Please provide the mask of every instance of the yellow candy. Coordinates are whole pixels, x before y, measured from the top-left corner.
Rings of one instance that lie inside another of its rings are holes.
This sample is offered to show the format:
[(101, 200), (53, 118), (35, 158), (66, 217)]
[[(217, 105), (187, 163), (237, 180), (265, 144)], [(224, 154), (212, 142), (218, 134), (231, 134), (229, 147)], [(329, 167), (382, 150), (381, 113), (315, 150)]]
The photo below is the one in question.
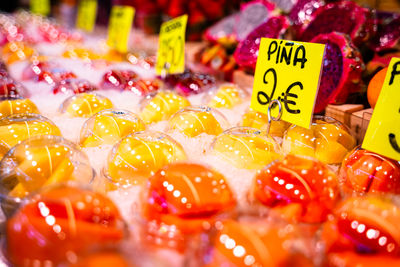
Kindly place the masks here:
[(104, 144), (114, 144), (121, 139), (126, 136), (132, 133), (145, 130), (145, 126), (144, 122), (133, 114), (129, 112), (121, 111), (107, 110), (94, 115), (86, 122), (82, 130), (81, 134), (81, 138), (80, 142), (83, 147), (93, 147), (98, 146)]
[(232, 128), (216, 138), (212, 145), (213, 151), (212, 153), (231, 163), (233, 165), (239, 168), (250, 169), (261, 169), (271, 162), (281, 158), (279, 147), (272, 138), (261, 135), (261, 132), (251, 128), (243, 127), (238, 127), (236, 128)]
[(3, 58), (6, 60), (7, 64), (11, 64), (15, 62), (20, 61), (27, 59), (28, 59), (33, 55), (35, 51), (30, 47), (21, 42), (11, 42), (4, 46), (3, 51), (2, 49)]
[(241, 91), (234, 85), (229, 84), (227, 85), (223, 85), (218, 89), (216, 93), (212, 98), (209, 103), (208, 106), (215, 108), (225, 108), (229, 109), (234, 107), (242, 102)]
[(67, 50), (63, 53), (63, 57), (75, 59), (81, 59), (87, 61), (98, 59), (100, 58), (100, 56), (92, 52), (91, 50), (83, 48), (76, 48)]
[(142, 132), (144, 133), (133, 134), (122, 139), (120, 143), (116, 145), (111, 153), (107, 167), (106, 174), (111, 181), (118, 185), (124, 186), (142, 183), (159, 169), (169, 163), (186, 159), (186, 155), (181, 146), (169, 137), (157, 132)]
[(164, 92), (162, 91), (157, 93), (143, 109), (140, 115), (141, 119), (147, 124), (153, 123), (168, 119), (174, 114), (181, 109), (186, 107), (190, 105), (190, 102), (184, 97), (177, 94), (173, 92)]
[[(258, 129), (264, 132), (266, 132), (268, 127), (268, 115), (253, 110), (249, 110), (248, 112), (243, 115), (242, 119), (241, 126), (250, 127)], [(270, 136), (283, 137), (283, 136), (288, 127), (289, 128), (291, 124), (287, 122), (281, 120), (279, 121), (272, 121), (269, 133)]]
[(170, 119), (169, 124), (170, 129), (176, 129), (184, 134), (189, 137), (194, 137), (200, 134), (205, 133), (211, 135), (216, 135), (221, 134), (223, 130), (221, 125), (214, 115), (219, 115), (220, 120), (224, 120), (223, 116), (210, 108), (206, 107), (188, 107), (177, 113)]
[(328, 117), (326, 119), (333, 122), (332, 123), (322, 120), (326, 118), (319, 119), (315, 119), (310, 129), (306, 129), (298, 126), (293, 126), (288, 129), (285, 135), (282, 146), (285, 153), (288, 154), (295, 154), (314, 157), (327, 164), (340, 164), (346, 155), (356, 144), (355, 139), (336, 121)]
[(62, 111), (67, 113), (71, 116), (76, 117), (87, 117), (92, 115), (103, 110), (113, 108), (113, 104), (109, 99), (99, 95), (86, 93), (82, 93), (71, 97), (64, 102), (61, 109)]
[(39, 111), (35, 104), (30, 100), (28, 99), (22, 99), (17, 98), (13, 99), (7, 99), (0, 101), (0, 118), (3, 118), (13, 114), (30, 113), (34, 113), (39, 114)]
[(12, 147), (29, 138), (33, 136), (42, 135), (56, 135), (61, 136), (60, 129), (50, 121), (39, 115), (35, 115), (21, 114), (11, 116), (0, 121), (0, 157), (4, 156), (5, 153)]

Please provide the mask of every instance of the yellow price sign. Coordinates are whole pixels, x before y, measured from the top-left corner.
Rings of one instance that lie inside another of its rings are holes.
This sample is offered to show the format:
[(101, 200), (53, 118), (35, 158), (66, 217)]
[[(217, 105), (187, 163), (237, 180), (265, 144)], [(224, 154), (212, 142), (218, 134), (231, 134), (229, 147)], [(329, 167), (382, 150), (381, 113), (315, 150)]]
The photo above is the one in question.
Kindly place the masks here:
[[(282, 120), (307, 128), (310, 127), (316, 97), (318, 89), (324, 54), (325, 45), (321, 44), (309, 43), (266, 38), (262, 38), (260, 44), (259, 53), (256, 65), (251, 103), (251, 108), (259, 112), (267, 114), (269, 104), (272, 100), (276, 100), (280, 101), (282, 108)], [(275, 104), (272, 110), (274, 116), (278, 111)]]
[(160, 31), (159, 41), (159, 45), (156, 68), (156, 72), (159, 76), (165, 73), (175, 74), (184, 72), (185, 66), (185, 36), (187, 20), (188, 19), (187, 15), (183, 15), (162, 24)]
[(400, 58), (392, 58), (378, 99), (373, 112), (362, 146), (363, 148), (393, 159), (400, 161)]
[(113, 48), (117, 51), (122, 53), (126, 53), (128, 49), (128, 45), (129, 35), (131, 31), (135, 10), (133, 7), (127, 6), (113, 6), (111, 10), (111, 14), (109, 22), (108, 31), (108, 37), (107, 44)]
[(76, 26), (78, 28), (88, 32), (92, 32), (93, 31), (96, 20), (97, 10), (97, 0), (81, 0), (78, 7)]
[(46, 16), (50, 13), (51, 8), (50, 4), (50, 0), (30, 0), (30, 9), (32, 13), (41, 15)]

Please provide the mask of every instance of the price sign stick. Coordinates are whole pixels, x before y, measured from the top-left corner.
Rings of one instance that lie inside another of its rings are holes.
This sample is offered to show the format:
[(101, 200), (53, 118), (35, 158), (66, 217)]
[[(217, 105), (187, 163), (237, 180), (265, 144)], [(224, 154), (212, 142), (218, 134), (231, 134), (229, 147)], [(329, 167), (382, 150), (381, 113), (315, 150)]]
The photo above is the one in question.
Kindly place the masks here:
[[(282, 105), (280, 101), (276, 99), (270, 101), (267, 111), (268, 121), (267, 132), (266, 130), (267, 137), (269, 134), (272, 121), (278, 121), (281, 119), (282, 113)], [(272, 116), (272, 110), (274, 106), (274, 104), (278, 105), (278, 115), (275, 117)]]
[(164, 80), (166, 78), (167, 74), (169, 74), (170, 67), (170, 63), (166, 62), (165, 63), (163, 66), (161, 73), (161, 78)]

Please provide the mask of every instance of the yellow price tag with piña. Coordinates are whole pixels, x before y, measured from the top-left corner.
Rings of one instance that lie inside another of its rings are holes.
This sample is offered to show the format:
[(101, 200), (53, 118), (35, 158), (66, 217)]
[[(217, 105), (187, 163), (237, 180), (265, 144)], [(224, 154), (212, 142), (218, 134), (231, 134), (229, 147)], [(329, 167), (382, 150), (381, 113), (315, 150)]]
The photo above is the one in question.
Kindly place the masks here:
[(171, 74), (175, 74), (184, 72), (185, 66), (185, 36), (187, 20), (188, 19), (187, 15), (183, 15), (162, 24), (160, 31), (159, 42), (159, 47), (157, 57), (156, 72), (159, 76), (167, 73)]
[(94, 28), (96, 20), (97, 10), (97, 0), (80, 0), (78, 8), (76, 24), (76, 27), (80, 29), (88, 32), (92, 32)]
[(112, 6), (108, 29), (108, 35), (107, 44), (112, 48), (119, 52), (124, 53), (128, 52), (128, 44), (130, 32), (131, 32), (132, 24), (135, 12), (134, 8), (130, 6)]
[[(301, 126), (305, 128), (310, 128), (316, 98), (321, 74), (325, 45), (321, 44), (292, 41), (267, 38), (262, 38), (260, 43), (259, 52), (256, 65), (251, 103), (251, 108), (262, 113), (268, 114), (268, 106), (272, 100), (277, 100), (281, 103), (282, 109), (282, 120)], [(273, 116), (277, 117), (278, 109), (273, 105), (271, 112)]]
[(30, 9), (32, 13), (45, 16), (49, 15), (49, 14), (51, 10), (50, 0), (30, 0)]
[(398, 161), (400, 161), (400, 58), (392, 58), (389, 65), (385, 79), (371, 118), (362, 146), (363, 148), (374, 152)]

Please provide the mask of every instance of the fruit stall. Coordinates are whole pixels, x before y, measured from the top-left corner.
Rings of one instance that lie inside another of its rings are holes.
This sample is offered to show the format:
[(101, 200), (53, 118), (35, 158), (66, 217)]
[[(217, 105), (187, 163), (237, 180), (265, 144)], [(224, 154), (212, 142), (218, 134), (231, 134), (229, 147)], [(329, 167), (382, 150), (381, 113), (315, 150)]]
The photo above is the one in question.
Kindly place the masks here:
[(310, 266), (345, 267), (400, 266), (400, 158), (400, 4), (396, 1), (305, 0), (210, 0), (206, 1), (124, 0), (30, 0), (0, 5), (0, 91), (0, 267), (35, 267), (134, 267), (138, 266), (183, 267)]

